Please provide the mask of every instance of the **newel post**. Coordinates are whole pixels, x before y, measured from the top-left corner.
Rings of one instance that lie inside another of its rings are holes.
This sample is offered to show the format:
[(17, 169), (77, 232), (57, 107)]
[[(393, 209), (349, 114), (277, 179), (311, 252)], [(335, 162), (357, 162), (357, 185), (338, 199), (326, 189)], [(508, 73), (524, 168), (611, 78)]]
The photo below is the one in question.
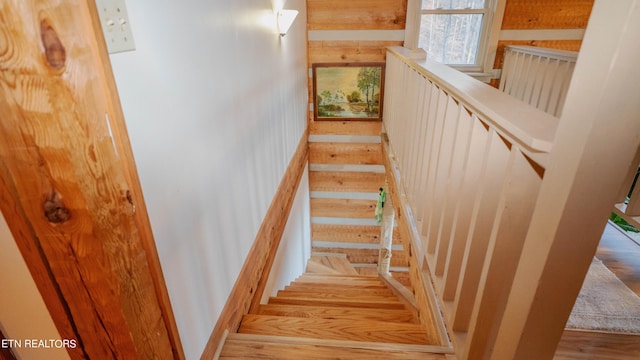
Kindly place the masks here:
[(487, 359), (548, 359), (552, 358), (585, 276), (617, 194), (640, 143), (640, 104), (637, 99), (640, 92), (640, 74), (637, 70), (637, 62), (640, 57), (640, 24), (636, 20), (640, 15), (640, 0), (622, 0), (614, 2), (596, 0), (571, 82), (548, 166), (542, 184), (504, 315), (499, 325), (498, 336)]
[[(392, 241), (394, 222), (395, 213), (391, 199), (391, 196), (386, 196), (382, 214), (379, 257), (378, 264), (378, 273), (383, 274), (389, 274), (391, 255), (392, 257)], [(389, 185), (384, 185), (387, 190)]]

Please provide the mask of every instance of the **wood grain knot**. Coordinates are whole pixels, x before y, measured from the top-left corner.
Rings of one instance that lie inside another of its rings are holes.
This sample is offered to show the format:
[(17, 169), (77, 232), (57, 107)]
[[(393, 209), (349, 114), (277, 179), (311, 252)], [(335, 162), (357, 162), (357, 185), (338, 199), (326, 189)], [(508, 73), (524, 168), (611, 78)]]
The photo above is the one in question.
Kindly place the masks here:
[(132, 196), (130, 190), (126, 190), (126, 191), (125, 195), (128, 202), (132, 205), (134, 205)]
[(43, 207), (45, 216), (50, 222), (55, 223), (62, 223), (68, 221), (71, 217), (71, 213), (69, 209), (65, 207), (65, 206), (61, 200), (60, 196), (57, 192), (53, 191), (45, 201)]
[(56, 32), (47, 20), (42, 20), (40, 24), (41, 38), (44, 48), (46, 60), (49, 66), (57, 70), (61, 70), (64, 66), (66, 61), (66, 51)]

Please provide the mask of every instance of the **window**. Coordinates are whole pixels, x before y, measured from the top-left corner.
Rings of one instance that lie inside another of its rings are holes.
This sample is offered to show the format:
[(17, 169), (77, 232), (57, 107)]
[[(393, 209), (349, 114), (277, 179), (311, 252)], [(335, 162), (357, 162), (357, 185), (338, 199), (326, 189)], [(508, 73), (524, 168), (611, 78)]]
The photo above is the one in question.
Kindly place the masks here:
[(440, 62), (454, 66), (462, 70), (481, 71), (484, 60), (486, 45), (492, 16), (491, 5), (496, 1), (488, 0), (422, 0), (421, 5), (419, 26), (418, 47), (425, 49), (429, 57)]

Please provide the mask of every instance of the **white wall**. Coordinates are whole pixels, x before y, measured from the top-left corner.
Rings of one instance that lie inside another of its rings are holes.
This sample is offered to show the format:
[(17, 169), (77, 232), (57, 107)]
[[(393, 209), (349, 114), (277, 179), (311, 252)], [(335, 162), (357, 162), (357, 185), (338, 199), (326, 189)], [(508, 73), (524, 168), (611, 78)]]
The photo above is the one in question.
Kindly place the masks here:
[(307, 82), (306, 57), (306, 13), (304, 0), (289, 0), (284, 7), (301, 12), (286, 38), (281, 38), (275, 33), (272, 1), (266, 0), (159, 0), (155, 1), (129, 0), (127, 6), (136, 47), (134, 52), (112, 54), (111, 59), (161, 262), (186, 355), (189, 360), (199, 357), (230, 292), (274, 194), (306, 126)]
[(276, 256), (260, 303), (267, 303), (269, 296), (275, 296), (278, 290), (281, 290), (299, 276), (305, 272), (307, 261), (311, 257), (310, 222), (310, 204), (308, 170), (308, 166), (304, 172), (295, 196), (294, 202), (282, 236)]

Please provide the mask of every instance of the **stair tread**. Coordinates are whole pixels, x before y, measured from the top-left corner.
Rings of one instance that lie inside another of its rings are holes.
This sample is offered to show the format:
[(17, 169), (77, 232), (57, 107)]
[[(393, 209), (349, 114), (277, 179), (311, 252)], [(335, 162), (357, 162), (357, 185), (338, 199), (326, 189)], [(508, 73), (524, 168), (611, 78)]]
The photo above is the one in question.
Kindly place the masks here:
[[(378, 285), (382, 284), (378, 280), (374, 280), (368, 281), (348, 279), (334, 278), (318, 278), (304, 277), (300, 277), (295, 280), (304, 283), (309, 283), (328, 284), (326, 285), (335, 284), (350, 285), (355, 286)], [(372, 279), (376, 279), (375, 277), (371, 277)]]
[(325, 274), (309, 273), (305, 273), (301, 275), (295, 280), (322, 280), (330, 282), (343, 281), (352, 282), (359, 283), (357, 282), (366, 283), (375, 282), (380, 280), (375, 276), (369, 276), (357, 274), (348, 275), (344, 274)]
[(343, 286), (341, 285), (333, 286), (325, 284), (298, 284), (294, 283), (291, 285), (285, 286), (284, 290), (302, 292), (315, 292), (336, 293), (353, 292), (355, 291), (370, 295), (393, 295), (391, 290), (382, 286), (377, 285), (365, 286), (359, 286), (355, 287), (351, 286)]
[(265, 315), (257, 315), (249, 314), (244, 316), (238, 332), (245, 333), (325, 339), (362, 341), (428, 345), (428, 340), (421, 325), (408, 323), (396, 323), (380, 321), (368, 320), (301, 318)]
[(396, 301), (367, 300), (357, 299), (352, 300), (346, 299), (326, 299), (312, 298), (290, 297), (271, 297), (268, 302), (270, 304), (286, 304), (295, 305), (318, 306), (347, 307), (366, 308), (395, 309), (399, 309), (401, 310), (405, 309), (404, 305), (396, 300)]
[(329, 274), (341, 274), (341, 272), (329, 266), (323, 264), (317, 261), (312, 261), (311, 259), (307, 262), (306, 271), (308, 273)]
[(324, 268), (317, 265), (318, 264), (333, 270), (327, 273), (338, 273), (348, 275), (359, 275), (358, 273), (348, 260), (346, 259), (346, 255), (338, 256), (333, 256), (331, 254), (322, 256), (316, 255), (312, 255), (310, 259), (307, 264), (307, 272), (321, 273)]
[(285, 316), (308, 318), (339, 319), (350, 319), (354, 320), (363, 319), (393, 322), (404, 322), (417, 323), (420, 321), (414, 317), (412, 313), (406, 310), (388, 309), (374, 309), (347, 307), (342, 307), (291, 305), (269, 304), (263, 304), (258, 307), (257, 314), (262, 315)]
[[(359, 263), (366, 264), (377, 264), (380, 250), (376, 249), (341, 248), (335, 247), (324, 247), (320, 248), (316, 247), (312, 247), (312, 251), (321, 251), (327, 253), (335, 252), (337, 253), (346, 254), (348, 260), (353, 264)], [(409, 265), (408, 261), (409, 259), (405, 250), (392, 250), (392, 253), (390, 261), (390, 266), (395, 267), (406, 267)]]
[(337, 275), (322, 275), (310, 273), (305, 273), (300, 276), (301, 277), (312, 278), (325, 278), (338, 279), (359, 280), (368, 281), (373, 279), (374, 280), (380, 280), (375, 276), (352, 275), (343, 275), (345, 274)]
[(304, 289), (314, 288), (315, 289), (342, 289), (346, 288), (348, 289), (356, 287), (360, 289), (386, 289), (386, 286), (380, 283), (363, 283), (354, 285), (350, 283), (345, 284), (341, 283), (334, 283), (312, 282), (314, 281), (309, 282), (302, 280), (296, 280), (286, 287)]
[(425, 345), (402, 345), (381, 343), (358, 342), (339, 340), (326, 340), (306, 338), (245, 334), (230, 334), (222, 348), (220, 359), (272, 359), (291, 360), (306, 359), (311, 360), (334, 359), (366, 360), (374, 358), (381, 358), (391, 360), (412, 360), (416, 359), (435, 360), (443, 360), (447, 358), (445, 354), (453, 353), (449, 348)]
[(386, 292), (382, 294), (376, 293), (370, 293), (357, 289), (347, 290), (341, 292), (313, 291), (309, 290), (302, 291), (290, 290), (280, 290), (277, 295), (278, 297), (299, 298), (325, 299), (344, 300), (353, 300), (376, 301), (395, 302), (400, 300), (391, 292)]

